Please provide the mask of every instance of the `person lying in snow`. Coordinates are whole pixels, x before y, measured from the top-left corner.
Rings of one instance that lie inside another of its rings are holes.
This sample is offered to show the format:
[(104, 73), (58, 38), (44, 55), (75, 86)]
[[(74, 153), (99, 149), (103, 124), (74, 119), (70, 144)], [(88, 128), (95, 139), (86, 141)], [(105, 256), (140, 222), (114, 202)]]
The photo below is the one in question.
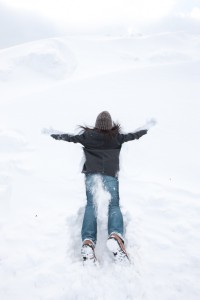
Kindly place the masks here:
[(119, 262), (128, 262), (129, 260), (124, 244), (124, 231), (123, 218), (119, 204), (119, 183), (118, 179), (119, 165), (119, 155), (123, 143), (137, 139), (138, 139), (147, 133), (147, 129), (140, 130), (134, 133), (122, 134), (120, 131), (120, 125), (113, 122), (110, 113), (106, 111), (103, 111), (97, 116), (95, 126), (91, 128), (80, 126), (83, 130), (82, 134), (77, 135), (63, 134), (51, 134), (52, 138), (69, 142), (78, 143), (82, 144), (84, 146), (85, 162), (82, 172), (85, 173), (85, 180), (87, 203), (85, 210), (81, 233), (83, 241), (81, 251), (83, 262), (96, 263), (95, 247), (97, 236), (97, 221), (95, 209), (95, 202), (94, 187), (97, 176), (101, 179), (104, 188), (110, 195), (110, 199), (108, 213), (108, 234), (107, 247), (113, 254), (114, 260)]

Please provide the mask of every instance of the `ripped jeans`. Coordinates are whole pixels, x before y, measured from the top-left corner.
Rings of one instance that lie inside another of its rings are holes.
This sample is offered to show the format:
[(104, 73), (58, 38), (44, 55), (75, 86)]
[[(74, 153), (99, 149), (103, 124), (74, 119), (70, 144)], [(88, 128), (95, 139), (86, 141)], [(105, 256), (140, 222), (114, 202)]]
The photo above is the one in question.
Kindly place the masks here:
[(97, 235), (97, 215), (95, 205), (95, 196), (98, 194), (96, 180), (101, 180), (104, 189), (110, 194), (110, 198), (108, 210), (108, 235), (114, 232), (119, 234), (123, 238), (123, 219), (121, 211), (119, 205), (119, 183), (117, 178), (110, 176), (99, 174), (92, 173), (85, 176), (86, 193), (87, 199), (87, 204), (85, 208), (85, 212), (83, 222), (81, 234), (82, 236), (82, 240), (89, 239), (96, 243)]

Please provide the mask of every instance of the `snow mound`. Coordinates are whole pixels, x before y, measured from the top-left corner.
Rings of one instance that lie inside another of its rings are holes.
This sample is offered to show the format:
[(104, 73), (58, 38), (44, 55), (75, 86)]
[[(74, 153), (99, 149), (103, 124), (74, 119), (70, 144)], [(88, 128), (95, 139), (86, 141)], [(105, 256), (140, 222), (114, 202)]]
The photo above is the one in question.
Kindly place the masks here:
[(182, 32), (165, 32), (167, 33), (154, 34), (138, 36), (128, 37), (109, 40), (113, 47), (115, 45), (117, 52), (119, 56), (119, 61), (123, 61), (126, 65), (128, 62), (130, 66), (135, 67), (140, 67), (152, 65), (162, 64), (181, 63), (179, 62), (197, 61), (200, 59), (199, 55), (199, 51), (200, 41), (199, 35), (191, 36), (193, 35), (188, 35)]
[(64, 79), (72, 74), (76, 68), (76, 60), (73, 54), (64, 42), (59, 39), (45, 39), (9, 48), (9, 49), (0, 51), (0, 79), (5, 81), (13, 79), (24, 79), (24, 75), (33, 75), (36, 80), (42, 77), (50, 78), (56, 80), (60, 79)]
[(187, 54), (181, 53), (183, 52), (179, 52), (168, 50), (164, 50), (162, 51), (157, 52), (159, 53), (155, 53), (149, 57), (149, 60), (156, 63), (175, 63), (181, 61), (179, 62), (186, 61), (190, 61), (191, 59), (191, 57)]

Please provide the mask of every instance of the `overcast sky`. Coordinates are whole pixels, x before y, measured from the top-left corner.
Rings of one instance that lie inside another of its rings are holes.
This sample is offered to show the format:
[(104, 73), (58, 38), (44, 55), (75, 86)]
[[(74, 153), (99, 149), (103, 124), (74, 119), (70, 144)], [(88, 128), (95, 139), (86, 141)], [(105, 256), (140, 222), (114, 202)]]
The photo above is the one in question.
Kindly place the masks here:
[(195, 21), (200, 21), (200, 0), (0, 0), (0, 3), (5, 4), (20, 10), (25, 9), (49, 18), (55, 21), (59, 24), (74, 25), (86, 25), (94, 24), (101, 25), (118, 22), (132, 23), (146, 23), (159, 21), (169, 16), (177, 15), (183, 18), (189, 18)]
[(185, 31), (200, 34), (200, 0), (0, 0), (0, 48), (3, 48), (30, 41), (39, 39), (74, 33), (86, 33), (121, 34), (139, 33), (146, 34), (170, 31)]

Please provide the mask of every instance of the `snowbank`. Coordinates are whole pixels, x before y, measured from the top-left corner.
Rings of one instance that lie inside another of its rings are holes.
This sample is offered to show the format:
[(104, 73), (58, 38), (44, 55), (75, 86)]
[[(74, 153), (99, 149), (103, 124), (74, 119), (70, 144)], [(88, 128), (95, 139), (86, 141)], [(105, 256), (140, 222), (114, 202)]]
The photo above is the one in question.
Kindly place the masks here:
[(2, 50), (0, 52), (0, 68), (1, 80), (11, 81), (14, 80), (21, 81), (25, 79), (33, 80), (38, 82), (44, 77), (55, 79), (63, 79), (72, 74), (76, 68), (76, 60), (73, 54), (67, 46), (65, 42), (57, 37), (53, 39), (49, 39), (32, 42)]
[[(124, 37), (74, 36), (44, 40), (17, 46), (0, 51), (0, 73), (1, 95), (0, 124), (0, 231), (1, 238), (0, 257), (0, 299), (5, 300), (64, 300), (102, 299), (165, 300), (199, 300), (200, 292), (199, 288), (200, 250), (199, 236), (200, 228), (199, 215), (200, 211), (199, 196), (199, 158), (200, 146), (198, 137), (199, 119), (199, 36), (187, 35), (181, 33)], [(124, 132), (133, 131), (144, 125), (150, 129), (147, 135), (139, 140), (124, 144), (121, 153), (120, 194), (125, 225), (127, 250), (130, 255), (132, 263), (129, 267), (118, 266), (114, 264), (105, 244), (107, 236), (107, 195), (99, 188), (98, 240), (96, 252), (100, 264), (99, 268), (87, 269), (83, 268), (80, 258), (80, 248), (81, 244), (80, 231), (86, 198), (85, 194), (84, 177), (80, 172), (80, 164), (82, 157), (82, 146), (51, 139), (49, 135), (52, 131), (72, 133), (78, 124), (93, 124), (98, 113), (105, 109), (111, 112), (113, 119), (121, 122)], [(154, 128), (155, 121), (152, 117), (159, 121)]]

